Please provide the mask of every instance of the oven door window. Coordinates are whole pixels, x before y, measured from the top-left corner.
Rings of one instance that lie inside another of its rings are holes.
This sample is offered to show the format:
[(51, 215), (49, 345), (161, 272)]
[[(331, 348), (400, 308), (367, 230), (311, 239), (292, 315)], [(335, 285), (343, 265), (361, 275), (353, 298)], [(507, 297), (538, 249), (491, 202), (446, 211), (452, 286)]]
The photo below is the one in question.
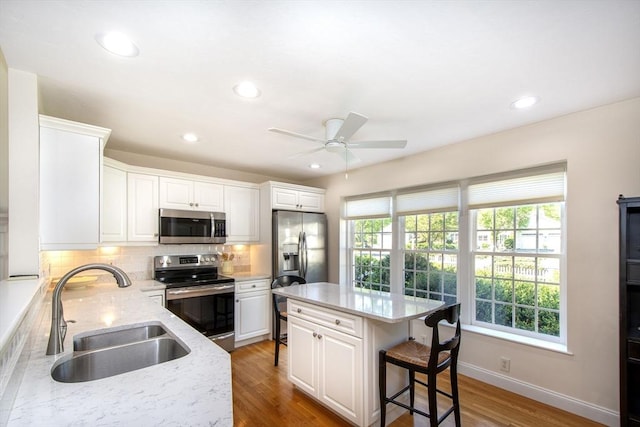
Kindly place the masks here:
[(167, 301), (167, 308), (182, 319), (200, 332), (207, 336), (212, 336), (232, 332), (234, 331), (234, 293), (222, 293), (213, 295), (179, 299)]
[(160, 217), (160, 231), (162, 236), (179, 237), (211, 237), (211, 220), (209, 219), (165, 217)]

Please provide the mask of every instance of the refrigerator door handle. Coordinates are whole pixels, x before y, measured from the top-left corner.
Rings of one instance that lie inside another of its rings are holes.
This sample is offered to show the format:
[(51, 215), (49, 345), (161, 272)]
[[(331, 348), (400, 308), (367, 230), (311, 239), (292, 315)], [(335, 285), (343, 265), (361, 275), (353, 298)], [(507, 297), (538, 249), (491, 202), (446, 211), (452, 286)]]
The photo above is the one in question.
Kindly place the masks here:
[(304, 272), (303, 276), (306, 280), (306, 276), (308, 265), (308, 251), (306, 237), (306, 232), (302, 231), (302, 241), (304, 258), (303, 259), (303, 272)]
[(304, 264), (304, 241), (303, 232), (299, 233), (298, 241), (298, 245), (299, 265), (299, 270), (300, 276), (304, 278), (305, 277)]

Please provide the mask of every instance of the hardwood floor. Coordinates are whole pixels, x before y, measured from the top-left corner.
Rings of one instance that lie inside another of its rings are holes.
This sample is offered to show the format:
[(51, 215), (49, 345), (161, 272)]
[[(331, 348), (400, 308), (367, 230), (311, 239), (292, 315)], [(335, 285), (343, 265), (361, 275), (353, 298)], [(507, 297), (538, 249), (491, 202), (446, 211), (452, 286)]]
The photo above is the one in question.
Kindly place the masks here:
[[(347, 426), (351, 425), (295, 388), (287, 379), (287, 353), (285, 345), (281, 347), (279, 367), (273, 366), (273, 357), (274, 345), (272, 341), (263, 342), (240, 348), (231, 353), (233, 382), (234, 425), (239, 427), (270, 426)], [(462, 424), (466, 427), (542, 426), (583, 427), (602, 425), (597, 423), (503, 390), (461, 375), (459, 379)], [(412, 417), (407, 413), (389, 425), (395, 427), (422, 426), (428, 425), (427, 419), (417, 415)], [(423, 405), (426, 409), (426, 392), (418, 388), (416, 392), (417, 405)], [(455, 425), (452, 414), (440, 425), (448, 427)], [(446, 390), (449, 383), (444, 382)]]

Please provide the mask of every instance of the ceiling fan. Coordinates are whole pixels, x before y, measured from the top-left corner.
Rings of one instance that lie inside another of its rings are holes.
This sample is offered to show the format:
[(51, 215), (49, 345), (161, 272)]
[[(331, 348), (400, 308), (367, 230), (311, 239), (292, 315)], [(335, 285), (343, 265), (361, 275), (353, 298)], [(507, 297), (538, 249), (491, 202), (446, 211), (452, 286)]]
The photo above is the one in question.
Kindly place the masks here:
[(326, 120), (324, 124), (326, 130), (325, 139), (318, 138), (301, 134), (278, 128), (269, 128), (268, 130), (273, 132), (317, 142), (322, 144), (322, 146), (310, 151), (297, 154), (294, 157), (301, 155), (314, 153), (324, 150), (328, 152), (335, 153), (344, 158), (347, 164), (357, 162), (360, 160), (351, 150), (356, 149), (390, 149), (403, 148), (407, 145), (407, 140), (355, 141), (350, 141), (351, 136), (357, 132), (369, 119), (365, 116), (354, 112), (350, 112), (346, 119), (334, 118)]

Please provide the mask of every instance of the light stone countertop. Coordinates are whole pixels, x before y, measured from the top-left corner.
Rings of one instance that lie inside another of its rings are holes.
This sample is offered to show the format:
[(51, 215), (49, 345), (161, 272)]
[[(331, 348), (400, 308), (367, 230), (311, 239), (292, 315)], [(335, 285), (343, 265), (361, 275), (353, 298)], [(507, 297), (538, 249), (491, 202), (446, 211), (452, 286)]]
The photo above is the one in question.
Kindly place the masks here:
[(396, 323), (421, 317), (426, 315), (443, 305), (442, 301), (421, 298), (345, 286), (324, 282), (319, 282), (273, 289), (272, 292), (293, 299), (314, 304), (325, 307), (388, 323)]
[(235, 280), (239, 282), (253, 280), (270, 279), (271, 275), (266, 273), (246, 272), (236, 272), (238, 273), (228, 274), (226, 276), (234, 278)]
[[(233, 426), (233, 414), (230, 355), (167, 310), (150, 300), (141, 290), (163, 289), (163, 286), (153, 281), (138, 281), (128, 288), (118, 288), (115, 282), (92, 285), (84, 289), (63, 290), (63, 303), (65, 318), (77, 322), (68, 324), (68, 332), (65, 341), (65, 352), (54, 356), (45, 355), (51, 320), (51, 292), (46, 296), (41, 315), (34, 326), (22, 356), (24, 366), (21, 382), (8, 418), (8, 426), (42, 425), (51, 426), (111, 426), (115, 425), (142, 426), (160, 425), (165, 426)], [(54, 381), (49, 374), (55, 361), (73, 351), (73, 336), (82, 332), (158, 320), (190, 348), (190, 353), (184, 357), (142, 369), (94, 381), (67, 384)]]

